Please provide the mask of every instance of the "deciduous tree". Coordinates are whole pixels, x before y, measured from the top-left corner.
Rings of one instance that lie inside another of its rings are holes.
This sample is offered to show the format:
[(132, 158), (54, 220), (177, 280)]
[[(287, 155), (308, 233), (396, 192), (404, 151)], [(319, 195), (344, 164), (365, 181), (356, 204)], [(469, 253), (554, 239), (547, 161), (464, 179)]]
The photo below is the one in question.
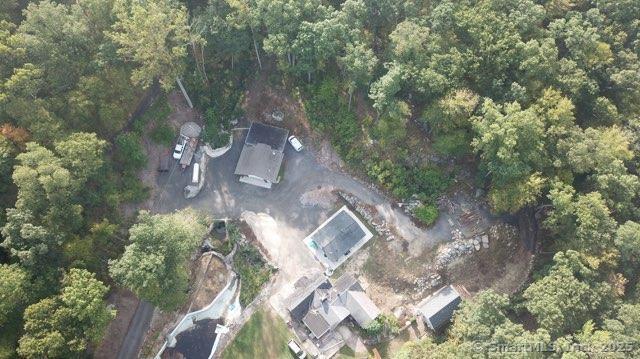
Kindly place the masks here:
[(116, 0), (114, 9), (117, 19), (109, 35), (119, 47), (118, 52), (125, 60), (135, 62), (138, 67), (132, 72), (132, 82), (147, 88), (157, 77), (165, 90), (173, 87), (176, 80), (184, 71), (184, 61), (187, 54), (187, 46), (192, 40), (189, 30), (188, 15), (185, 7), (177, 1), (171, 0), (151, 0), (144, 3), (130, 0)]
[(529, 286), (524, 292), (525, 304), (526, 308), (535, 316), (537, 323), (554, 337), (579, 330), (591, 318), (597, 317), (599, 312), (609, 304), (610, 289), (607, 284), (597, 281), (596, 274), (593, 270), (589, 268), (580, 254), (574, 251), (558, 252), (554, 257), (554, 264), (549, 273)]
[(0, 326), (2, 326), (11, 318), (17, 317), (29, 298), (29, 280), (28, 273), (19, 266), (15, 264), (11, 265), (4, 264), (0, 264), (0, 278), (3, 278), (0, 282)]
[(22, 356), (26, 358), (41, 358), (76, 357), (82, 355), (90, 343), (95, 343), (101, 338), (108, 323), (115, 315), (115, 311), (108, 309), (103, 298), (109, 289), (94, 277), (92, 273), (78, 269), (71, 269), (62, 282), (63, 286), (60, 294), (43, 300), (28, 307), (25, 312), (24, 335), (20, 338), (18, 352)]
[(188, 274), (186, 262), (201, 241), (207, 229), (201, 217), (188, 209), (168, 215), (151, 215), (146, 212), (140, 213), (137, 223), (129, 230), (131, 243), (127, 246), (122, 257), (109, 263), (111, 276), (120, 284), (131, 289), (138, 295), (164, 310), (176, 309), (185, 300), (188, 287)]

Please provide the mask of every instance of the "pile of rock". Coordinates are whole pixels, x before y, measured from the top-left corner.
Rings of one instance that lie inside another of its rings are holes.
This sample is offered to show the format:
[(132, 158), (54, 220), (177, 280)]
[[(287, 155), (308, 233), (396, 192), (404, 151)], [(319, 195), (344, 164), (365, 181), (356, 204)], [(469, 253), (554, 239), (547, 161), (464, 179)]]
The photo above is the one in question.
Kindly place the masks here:
[(442, 283), (442, 277), (437, 273), (431, 273), (423, 277), (418, 278), (414, 281), (415, 289), (419, 292), (423, 292), (426, 290), (432, 289), (441, 285)]
[(494, 225), (489, 228), (489, 234), (492, 238), (506, 242), (507, 242), (507, 246), (511, 246), (514, 239), (517, 238), (518, 234), (516, 227), (512, 225), (504, 223), (499, 223)]
[(412, 197), (405, 202), (399, 203), (398, 204), (399, 208), (400, 206), (406, 214), (413, 216), (413, 212), (414, 212), (416, 208), (423, 206), (423, 204), (418, 198), (417, 200), (417, 196), (413, 195)]
[(383, 219), (377, 219), (378, 215), (369, 207), (362, 204), (360, 200), (355, 196), (349, 193), (338, 191), (338, 194), (353, 207), (358, 214), (364, 218), (367, 222), (372, 225), (377, 233), (388, 241), (391, 241), (395, 239), (395, 237)]
[(439, 269), (443, 269), (450, 263), (456, 259), (464, 255), (474, 252), (475, 247), (473, 239), (460, 239), (462, 240), (457, 240), (442, 246), (439, 250), (435, 261), (436, 265)]

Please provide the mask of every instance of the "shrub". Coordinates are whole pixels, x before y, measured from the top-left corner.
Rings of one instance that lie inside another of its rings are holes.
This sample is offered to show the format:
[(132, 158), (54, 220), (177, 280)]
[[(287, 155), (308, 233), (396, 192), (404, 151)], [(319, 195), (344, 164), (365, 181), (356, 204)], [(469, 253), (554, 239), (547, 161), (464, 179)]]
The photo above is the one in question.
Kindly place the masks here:
[(435, 222), (439, 215), (438, 209), (435, 205), (431, 204), (427, 204), (418, 207), (413, 210), (413, 213), (416, 218), (423, 223), (430, 226)]
[(175, 136), (174, 130), (165, 122), (156, 124), (151, 132), (150, 136), (151, 140), (157, 144), (168, 146), (172, 146), (171, 145)]
[(434, 150), (441, 154), (449, 156), (462, 156), (468, 154), (470, 150), (471, 135), (465, 130), (455, 130), (449, 133), (436, 135), (434, 138), (433, 145)]
[(209, 108), (205, 113), (204, 120), (205, 124), (204, 131), (202, 136), (204, 141), (209, 144), (214, 148), (223, 147), (229, 143), (229, 135), (226, 130), (230, 129), (230, 118), (225, 118), (222, 113), (221, 113), (214, 108)]
[(410, 182), (408, 185), (411, 189), (412, 193), (417, 194), (423, 200), (430, 200), (434, 199), (447, 189), (450, 183), (450, 179), (442, 173), (439, 169), (432, 167), (413, 168), (409, 177)]
[[(242, 287), (240, 295), (240, 302), (242, 306), (248, 306), (258, 294), (262, 287), (270, 278), (272, 270), (264, 261), (259, 251), (254, 247), (248, 244), (240, 244), (234, 257), (234, 266), (240, 278)], [(232, 237), (231, 232), (229, 237)]]
[(381, 334), (385, 335), (396, 334), (398, 333), (400, 328), (397, 320), (394, 316), (385, 314), (381, 314), (364, 328), (365, 332), (370, 336), (374, 337)]
[(115, 159), (120, 168), (130, 172), (142, 169), (146, 164), (147, 158), (140, 142), (140, 136), (132, 132), (128, 132), (119, 135), (115, 140)]

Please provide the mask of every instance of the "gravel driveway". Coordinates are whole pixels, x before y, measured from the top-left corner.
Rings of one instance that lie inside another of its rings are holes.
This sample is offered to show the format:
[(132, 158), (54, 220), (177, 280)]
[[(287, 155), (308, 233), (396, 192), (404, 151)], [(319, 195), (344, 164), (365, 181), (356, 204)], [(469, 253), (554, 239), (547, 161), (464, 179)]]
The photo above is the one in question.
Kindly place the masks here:
[[(205, 187), (196, 198), (187, 201), (183, 196), (183, 189), (191, 180), (191, 167), (182, 172), (178, 169), (170, 175), (165, 173), (158, 176), (158, 184), (162, 191), (153, 205), (158, 212), (165, 213), (190, 206), (208, 213), (218, 218), (243, 218), (251, 225), (259, 241), (269, 253), (270, 259), (279, 269), (279, 274), (272, 292), (271, 304), (279, 313), (284, 314), (280, 302), (294, 291), (293, 283), (303, 275), (312, 275), (324, 270), (301, 241), (331, 214), (331, 210), (322, 204), (315, 206), (306, 204), (309, 197), (317, 197), (317, 193), (325, 192), (330, 198), (330, 189), (342, 190), (359, 197), (361, 201), (376, 207), (379, 213), (385, 217), (387, 223), (392, 226), (410, 243), (415, 243), (421, 248), (427, 248), (449, 238), (449, 231), (440, 224), (426, 230), (416, 227), (408, 216), (399, 209), (392, 207), (388, 199), (351, 176), (328, 168), (317, 162), (315, 150), (307, 148), (301, 152), (295, 152), (289, 144), (285, 147), (284, 179), (269, 190), (238, 182), (238, 176), (233, 174), (247, 131), (237, 131), (232, 148), (225, 154), (208, 162)], [(328, 191), (317, 191), (324, 188)]]
[(399, 209), (392, 207), (388, 199), (351, 176), (325, 167), (317, 161), (315, 151), (308, 148), (300, 152), (295, 152), (288, 143), (285, 149), (284, 168), (284, 179), (270, 190), (238, 182), (238, 176), (233, 174), (247, 131), (236, 131), (234, 143), (231, 149), (221, 157), (209, 160), (207, 167), (206, 183), (201, 193), (195, 199), (187, 200), (183, 198), (183, 188), (189, 183), (191, 176), (191, 167), (184, 171), (177, 168), (173, 174), (162, 173), (158, 177), (158, 183), (162, 191), (154, 203), (154, 207), (158, 212), (165, 213), (190, 206), (204, 211), (218, 217), (239, 218), (243, 212), (265, 213), (274, 218), (276, 222), (308, 234), (330, 215), (322, 206), (304, 206), (300, 199), (306, 193), (322, 188), (332, 188), (352, 193), (362, 201), (376, 207), (390, 225), (395, 226), (401, 235), (409, 242), (420, 241), (427, 247), (447, 239), (440, 233), (445, 231), (431, 231), (416, 227), (408, 216)]

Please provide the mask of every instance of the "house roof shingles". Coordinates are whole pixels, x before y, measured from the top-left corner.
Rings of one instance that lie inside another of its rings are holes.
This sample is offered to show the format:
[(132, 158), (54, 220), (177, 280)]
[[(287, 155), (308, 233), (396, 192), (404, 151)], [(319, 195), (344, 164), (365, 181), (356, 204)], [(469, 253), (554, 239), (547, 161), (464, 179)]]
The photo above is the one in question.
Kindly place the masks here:
[(322, 337), (325, 333), (334, 328), (347, 317), (351, 315), (360, 326), (364, 327), (379, 315), (380, 311), (364, 292), (359, 282), (352, 275), (346, 274), (338, 278), (333, 285), (325, 277), (319, 277), (306, 287), (289, 297), (287, 307), (293, 319), (303, 322), (316, 338)]
[(434, 330), (437, 330), (445, 324), (450, 321), (454, 311), (456, 310), (461, 302), (460, 294), (453, 287), (449, 285), (438, 290), (425, 300), (419, 307), (419, 312), (421, 313), (425, 320), (429, 322)]
[(266, 144), (274, 150), (279, 152), (283, 152), (285, 147), (289, 131), (282, 128), (272, 126), (257, 122), (252, 122), (249, 131), (245, 140), (245, 144), (251, 145)]
[(286, 143), (288, 134), (288, 130), (255, 122), (253, 122), (248, 133), (234, 173), (243, 176), (252, 176), (263, 179), (272, 183), (276, 183), (281, 165), (284, 157), (284, 150)]
[(279, 171), (284, 155), (284, 153), (272, 149), (266, 144), (259, 143), (255, 145), (245, 145), (242, 150), (241, 154), (234, 173), (237, 175), (252, 176), (261, 178), (273, 183), (277, 181)]

